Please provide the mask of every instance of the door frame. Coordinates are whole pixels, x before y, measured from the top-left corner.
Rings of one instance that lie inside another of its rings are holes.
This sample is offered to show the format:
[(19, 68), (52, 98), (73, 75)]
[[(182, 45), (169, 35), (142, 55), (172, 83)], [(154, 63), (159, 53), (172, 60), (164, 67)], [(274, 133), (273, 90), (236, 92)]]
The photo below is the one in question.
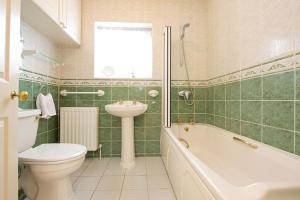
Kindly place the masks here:
[(1, 0), (2, 9), (0, 10), (1, 16), (5, 16), (5, 26), (1, 27), (0, 31), (4, 31), (5, 37), (3, 37), (5, 48), (4, 52), (1, 52), (3, 60), (4, 72), (4, 78), (0, 78), (0, 117), (4, 122), (4, 127), (1, 136), (1, 140), (0, 153), (2, 157), (0, 165), (1, 165), (0, 170), (1, 176), (0, 178), (1, 184), (0, 192), (1, 190), (0, 199), (3, 200), (18, 200), (18, 154), (17, 150), (18, 136), (18, 120), (17, 116), (18, 104), (18, 99), (11, 99), (10, 95), (11, 91), (18, 91), (18, 80), (19, 82), (18, 71), (21, 57), (20, 40), (20, 14), (21, 0)]

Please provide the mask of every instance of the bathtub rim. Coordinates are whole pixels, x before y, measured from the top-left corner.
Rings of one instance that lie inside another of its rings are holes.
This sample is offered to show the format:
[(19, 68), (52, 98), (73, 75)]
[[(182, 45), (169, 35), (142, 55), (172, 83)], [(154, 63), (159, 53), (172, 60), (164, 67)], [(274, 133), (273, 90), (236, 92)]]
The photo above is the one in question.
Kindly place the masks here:
[[(242, 135), (237, 133), (235, 133), (219, 127), (217, 127), (213, 125), (202, 123), (196, 123), (192, 124), (188, 123), (182, 123), (181, 125), (196, 126), (198, 125), (212, 128), (225, 132), (233, 137), (235, 136), (236, 137), (243, 139), (252, 143), (259, 146), (257, 147), (259, 148), (261, 147), (273, 150), (279, 153), (289, 157), (289, 158), (297, 160), (300, 162), (300, 155), (297, 155), (293, 153), (280, 149), (270, 145), (253, 139)], [(171, 132), (172, 130), (172, 126), (174, 125), (178, 125), (178, 123), (172, 123), (170, 128), (164, 128), (166, 129), (170, 129)]]

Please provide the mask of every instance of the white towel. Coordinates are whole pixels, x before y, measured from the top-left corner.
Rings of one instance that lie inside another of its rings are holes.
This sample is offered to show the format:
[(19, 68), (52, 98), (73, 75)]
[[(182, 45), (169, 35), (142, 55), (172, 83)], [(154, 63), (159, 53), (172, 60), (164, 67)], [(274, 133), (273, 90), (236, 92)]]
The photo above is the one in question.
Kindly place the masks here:
[(42, 114), (42, 117), (48, 119), (52, 116), (56, 115), (56, 111), (55, 106), (52, 95), (50, 93), (45, 96), (44, 95), (40, 93), (37, 97), (36, 104), (37, 108), (41, 110)]
[(49, 92), (46, 96), (47, 99), (48, 97), (47, 103), (48, 101), (48, 105), (49, 115), (51, 116), (55, 116), (56, 114), (56, 110), (54, 101), (52, 96)]

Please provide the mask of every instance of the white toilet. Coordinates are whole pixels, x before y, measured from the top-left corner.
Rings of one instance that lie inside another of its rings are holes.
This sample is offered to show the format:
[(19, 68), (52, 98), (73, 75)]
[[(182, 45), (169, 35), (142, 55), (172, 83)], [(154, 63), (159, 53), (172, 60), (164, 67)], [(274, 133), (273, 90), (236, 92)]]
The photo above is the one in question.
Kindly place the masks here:
[(33, 200), (69, 200), (73, 198), (72, 184), (69, 176), (80, 167), (84, 161), (87, 150), (85, 146), (76, 144), (43, 144), (33, 148), (32, 147), (35, 143), (39, 120), (35, 117), (40, 114), (40, 110), (34, 109), (36, 110), (20, 110), (18, 113), (19, 120), (18, 147), (18, 153), (19, 163), (25, 166), (21, 172), (20, 183), (24, 191), (29, 198)]

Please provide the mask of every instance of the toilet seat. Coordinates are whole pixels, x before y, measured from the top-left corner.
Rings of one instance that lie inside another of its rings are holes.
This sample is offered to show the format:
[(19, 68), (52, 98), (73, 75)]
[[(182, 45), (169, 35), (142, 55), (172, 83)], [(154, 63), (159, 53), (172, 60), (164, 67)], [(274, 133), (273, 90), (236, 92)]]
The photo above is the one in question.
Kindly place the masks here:
[(23, 163), (35, 163), (46, 164), (66, 162), (76, 159), (79, 157), (85, 156), (87, 150), (85, 146), (77, 144), (76, 144), (55, 143), (51, 144), (43, 144), (38, 146), (19, 153), (18, 158), (19, 156), (19, 161)]

